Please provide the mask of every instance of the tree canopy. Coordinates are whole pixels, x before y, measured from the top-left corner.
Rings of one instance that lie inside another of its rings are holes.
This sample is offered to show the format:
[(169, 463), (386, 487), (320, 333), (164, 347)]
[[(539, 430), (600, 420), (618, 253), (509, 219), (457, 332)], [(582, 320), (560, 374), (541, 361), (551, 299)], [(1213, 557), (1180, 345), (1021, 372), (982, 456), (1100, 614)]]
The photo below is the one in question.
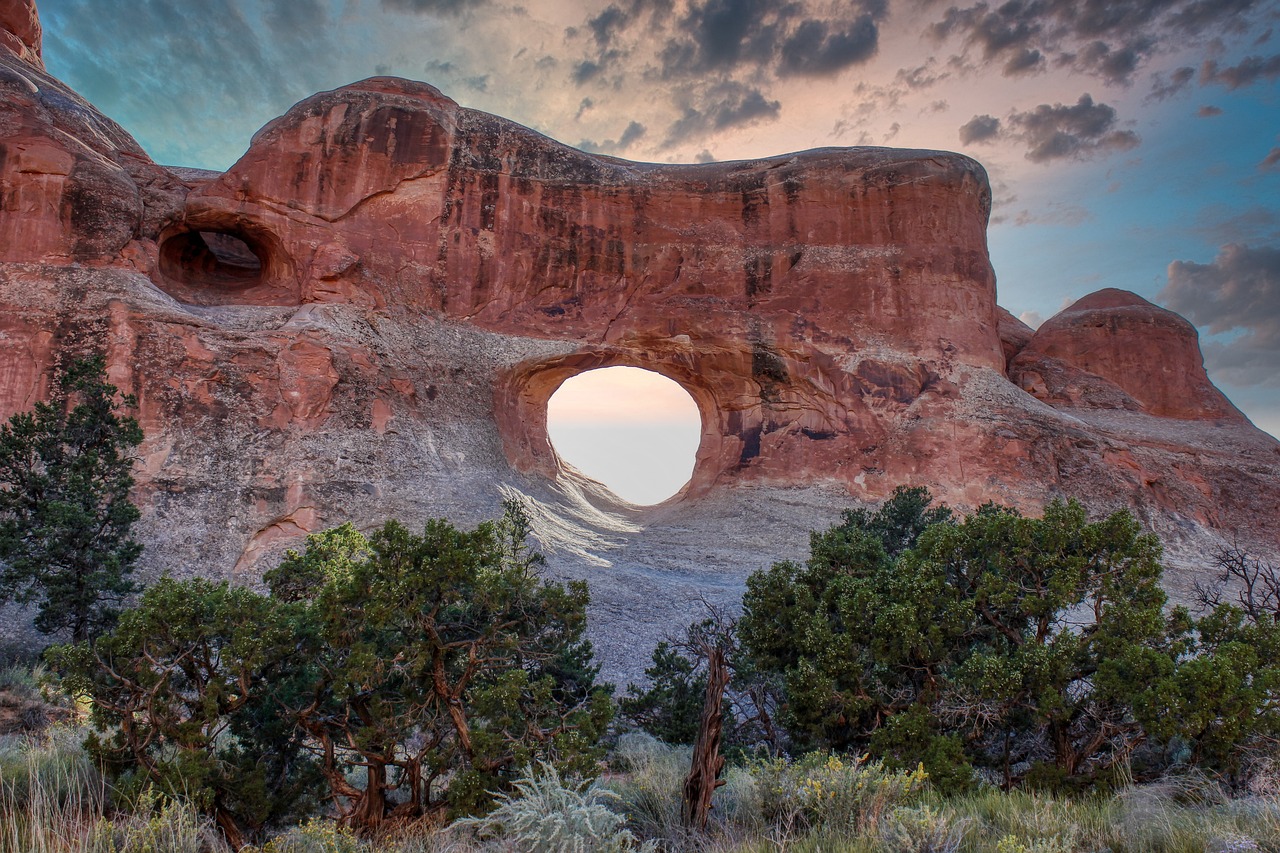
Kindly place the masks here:
[(65, 633), (77, 642), (96, 636), (114, 625), (122, 601), (138, 588), (129, 578), (142, 549), (130, 531), (140, 512), (130, 501), (132, 453), (144, 437), (136, 420), (121, 413), (137, 404), (131, 396), (122, 396), (106, 379), (105, 360), (98, 356), (75, 361), (58, 375), (52, 400), (36, 404), (32, 412), (16, 414), (0, 427), (0, 599), (37, 604), (35, 627), (45, 634)]
[(388, 822), (477, 812), (535, 759), (580, 775), (593, 775), (612, 710), (608, 688), (598, 686), (585, 637), (586, 583), (557, 584), (538, 576), (541, 557), (527, 546), (528, 521), (519, 503), (509, 503), (503, 518), (466, 531), (437, 518), (416, 533), (392, 520), (367, 537), (349, 524), (308, 537), (304, 551), (291, 553), (266, 575), (270, 596), (203, 580), (160, 582), (98, 644), (60, 647), (50, 655), (72, 688), (94, 700), (94, 722), (103, 732), (98, 748), (119, 774), (143, 775), (172, 792), (180, 779), (208, 793), (203, 804), (237, 845), (324, 788), (345, 824), (370, 831)]
[(1277, 658), (1269, 654), (1280, 639), (1273, 621), (1254, 618), (1223, 604), (1197, 622), (1182, 608), (1166, 608), (1159, 542), (1125, 510), (1091, 522), (1080, 503), (1055, 501), (1036, 519), (990, 503), (962, 520), (932, 503), (922, 490), (899, 489), (877, 512), (847, 512), (841, 524), (813, 535), (807, 563), (782, 562), (749, 577), (739, 635), (761, 671), (782, 677), (786, 699), (782, 718), (798, 746), (861, 750), (908, 767), (921, 760), (939, 785), (963, 785), (977, 767), (1009, 786), (1020, 780), (1064, 784), (1100, 779), (1114, 766), (1168, 765), (1186, 744), (1190, 760), (1230, 771), (1248, 737), (1276, 727)]

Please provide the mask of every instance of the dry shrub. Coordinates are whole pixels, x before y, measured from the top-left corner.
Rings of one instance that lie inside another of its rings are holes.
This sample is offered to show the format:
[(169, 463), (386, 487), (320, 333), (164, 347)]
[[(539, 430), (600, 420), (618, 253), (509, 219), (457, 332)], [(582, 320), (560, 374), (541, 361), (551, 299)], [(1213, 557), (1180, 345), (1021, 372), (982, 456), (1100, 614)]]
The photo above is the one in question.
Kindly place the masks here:
[(657, 849), (653, 840), (640, 845), (634, 833), (625, 828), (626, 818), (609, 808), (606, 803), (621, 801), (619, 795), (604, 788), (598, 781), (569, 783), (562, 780), (554, 766), (540, 762), (537, 766), (528, 768), (514, 783), (514, 793), (497, 795), (498, 807), (485, 817), (460, 820), (454, 825), (474, 830), (479, 839), (494, 839), (506, 850), (523, 853), (625, 853), (632, 850), (647, 853)]

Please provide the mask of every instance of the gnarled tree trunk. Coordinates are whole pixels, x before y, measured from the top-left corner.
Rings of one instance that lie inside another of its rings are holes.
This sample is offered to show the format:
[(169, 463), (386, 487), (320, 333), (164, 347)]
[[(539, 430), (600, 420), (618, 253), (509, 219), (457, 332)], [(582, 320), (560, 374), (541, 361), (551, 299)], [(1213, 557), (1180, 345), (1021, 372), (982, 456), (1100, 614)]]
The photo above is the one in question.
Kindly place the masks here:
[(690, 771), (684, 783), (682, 815), (685, 825), (691, 829), (702, 830), (706, 828), (715, 789), (724, 784), (719, 778), (726, 761), (720, 753), (723, 721), (722, 708), (723, 697), (729, 678), (729, 672), (724, 651), (714, 645), (709, 651), (707, 685), (698, 735), (694, 747)]

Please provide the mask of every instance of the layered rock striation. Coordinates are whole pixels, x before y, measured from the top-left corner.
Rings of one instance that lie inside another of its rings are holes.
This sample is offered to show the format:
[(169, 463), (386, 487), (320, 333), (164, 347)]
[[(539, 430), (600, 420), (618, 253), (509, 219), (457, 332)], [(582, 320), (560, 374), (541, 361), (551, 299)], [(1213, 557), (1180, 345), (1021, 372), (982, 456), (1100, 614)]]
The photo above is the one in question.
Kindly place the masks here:
[[(43, 398), (58, 361), (92, 350), (107, 353), (113, 382), (137, 396), (147, 437), (137, 474), (151, 569), (255, 577), (286, 546), (329, 524), (447, 515), (469, 522), (494, 514), (504, 494), (523, 494), (540, 518), (539, 534), (564, 573), (592, 575), (609, 626), (627, 626), (626, 607), (715, 590), (731, 601), (747, 571), (803, 550), (806, 530), (827, 523), (846, 502), (881, 499), (899, 484), (922, 484), (962, 507), (993, 499), (1033, 510), (1054, 496), (1077, 496), (1097, 507), (1133, 506), (1177, 548), (1240, 537), (1279, 547), (1280, 443), (1254, 428), (1208, 381), (1192, 325), (1132, 294), (1107, 289), (1087, 297), (1033, 331), (999, 308), (985, 238), (991, 195), (982, 166), (954, 153), (863, 148), (817, 150), (752, 161), (683, 166), (633, 163), (579, 152), (508, 121), (460, 106), (427, 84), (377, 77), (306, 99), (258, 132), (245, 156), (224, 174), (157, 166), (122, 129), (43, 71), (34, 5), (0, 2), (0, 188), (0, 417)], [(676, 500), (648, 511), (622, 505), (560, 463), (546, 436), (546, 403), (563, 379), (607, 365), (644, 366), (677, 380), (699, 403), (704, 431), (692, 481)]]

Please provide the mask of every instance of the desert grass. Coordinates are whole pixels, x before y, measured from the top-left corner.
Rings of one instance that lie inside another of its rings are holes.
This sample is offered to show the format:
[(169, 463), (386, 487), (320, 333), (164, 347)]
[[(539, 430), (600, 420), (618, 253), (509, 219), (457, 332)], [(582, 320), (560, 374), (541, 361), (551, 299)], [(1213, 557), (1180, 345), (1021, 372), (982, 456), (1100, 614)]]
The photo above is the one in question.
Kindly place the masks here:
[[(984, 788), (963, 795), (943, 796), (932, 790), (920, 772), (893, 772), (876, 763), (846, 756), (816, 755), (796, 760), (760, 759), (729, 767), (715, 799), (712, 827), (705, 833), (689, 833), (680, 824), (680, 793), (690, 750), (669, 746), (643, 735), (622, 736), (611, 758), (611, 770), (596, 784), (567, 780), (535, 768), (489, 818), (446, 826), (401, 827), (395, 836), (362, 839), (322, 816), (278, 832), (253, 853), (479, 853), (483, 851), (526, 851), (530, 853), (638, 849), (708, 853), (835, 853), (1240, 853), (1280, 850), (1280, 798), (1271, 795), (1230, 798), (1214, 781), (1199, 775), (1172, 776), (1158, 783), (1131, 786), (1106, 796), (1072, 797)], [(112, 792), (82, 746), (85, 730), (57, 725), (38, 736), (0, 737), (0, 853), (225, 853), (228, 848), (208, 821), (187, 804), (143, 793), (130, 802), (113, 804)]]

